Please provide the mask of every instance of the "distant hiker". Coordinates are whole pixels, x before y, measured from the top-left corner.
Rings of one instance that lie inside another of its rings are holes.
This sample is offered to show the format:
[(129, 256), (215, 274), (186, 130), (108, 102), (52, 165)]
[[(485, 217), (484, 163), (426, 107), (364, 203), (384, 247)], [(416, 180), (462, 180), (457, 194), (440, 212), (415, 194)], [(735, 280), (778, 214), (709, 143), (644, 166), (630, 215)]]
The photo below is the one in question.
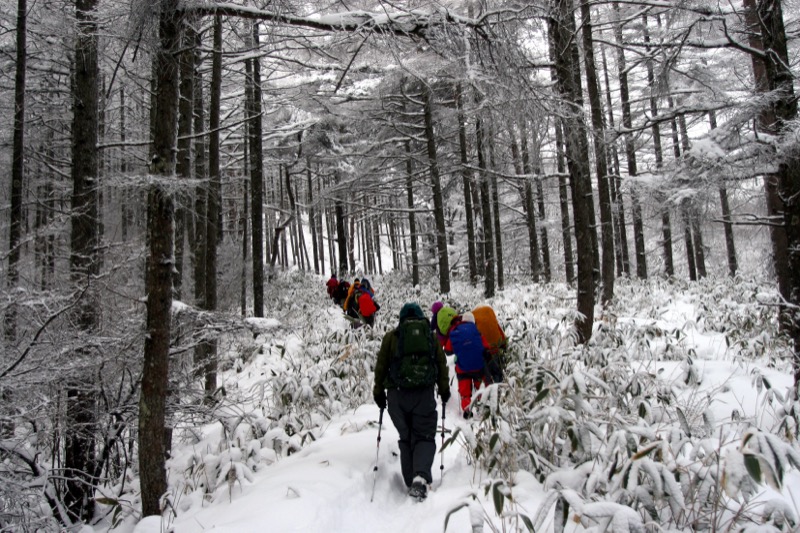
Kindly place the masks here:
[(345, 280), (340, 280), (335, 290), (333, 298), (335, 305), (342, 306), (347, 296), (351, 286), (349, 282)]
[(486, 355), (486, 367), (493, 383), (498, 383), (504, 381), (505, 361), (505, 355), (508, 345), (508, 340), (503, 330), (498, 321), (494, 310), (489, 305), (479, 305), (473, 309), (472, 314), (474, 315), (476, 325), (482, 336), (489, 346)]
[(399, 444), (402, 477), (409, 490), (409, 495), (421, 501), (427, 496), (428, 486), (432, 481), (431, 469), (436, 451), (435, 435), (437, 427), (437, 406), (433, 391), (436, 384), (443, 409), (450, 396), (447, 362), (441, 347), (433, 338), (428, 321), (418, 303), (406, 303), (399, 312), (399, 325), (384, 335), (375, 365), (373, 397), (380, 410), (386, 408), (388, 399), (388, 412), (399, 434)]
[(353, 283), (350, 287), (343, 303), (343, 309), (350, 318), (354, 320), (359, 320), (357, 297), (360, 292), (360, 278), (355, 278)]
[(362, 290), (367, 291), (374, 299), (374, 290), (371, 285), (370, 281), (366, 278), (362, 278), (360, 281), (361, 286), (360, 284)]
[(431, 322), (431, 329), (434, 333), (440, 345), (444, 346), (447, 338), (445, 334), (439, 330), (438, 321), (438, 313), (444, 306), (443, 302), (437, 301), (432, 304), (431, 311), (432, 315)]
[(488, 383), (484, 359), (484, 351), (489, 347), (475, 324), (475, 319), (472, 313), (468, 312), (458, 316), (455, 310), (449, 307), (444, 307), (439, 311), (437, 320), (440, 330), (447, 332), (447, 339), (443, 350), (449, 354), (455, 354), (456, 372), (461, 403), (461, 407), (464, 418), (471, 418), (472, 414), (470, 407), (473, 391), (479, 389), (483, 383)]
[(329, 298), (335, 299), (336, 290), (339, 284), (339, 281), (334, 273), (332, 273), (330, 279), (326, 283), (326, 287)]
[(375, 314), (380, 308), (373, 298), (371, 293), (365, 286), (362, 279), (362, 283), (358, 293), (356, 296), (357, 300), (357, 311), (365, 325), (374, 326)]

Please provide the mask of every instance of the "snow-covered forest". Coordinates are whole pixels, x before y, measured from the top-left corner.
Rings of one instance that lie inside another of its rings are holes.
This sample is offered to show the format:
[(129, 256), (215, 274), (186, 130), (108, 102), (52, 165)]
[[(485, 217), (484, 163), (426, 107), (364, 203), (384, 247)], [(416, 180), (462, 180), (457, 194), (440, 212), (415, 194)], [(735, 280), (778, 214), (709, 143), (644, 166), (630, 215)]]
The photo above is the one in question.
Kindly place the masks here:
[[(150, 0), (0, 1), (0, 154), (3, 164), (0, 402), (0, 531), (147, 531), (262, 530), (267, 519), (276, 531), (442, 531), (792, 531), (800, 525), (797, 383), (800, 379), (800, 132), (795, 79), (800, 70), (798, 0), (744, 0), (740, 3), (541, 0), (276, 1)], [(376, 351), (408, 300), (427, 309), (437, 299), (461, 311), (491, 303), (510, 338), (508, 379), (483, 391), (470, 422), (448, 404), (431, 498), (414, 506), (397, 486), (396, 433), (385, 419), (383, 444), (375, 450), (379, 414), (370, 394)], [(352, 330), (323, 287), (332, 272), (346, 279), (369, 276), (381, 307), (375, 327)]]

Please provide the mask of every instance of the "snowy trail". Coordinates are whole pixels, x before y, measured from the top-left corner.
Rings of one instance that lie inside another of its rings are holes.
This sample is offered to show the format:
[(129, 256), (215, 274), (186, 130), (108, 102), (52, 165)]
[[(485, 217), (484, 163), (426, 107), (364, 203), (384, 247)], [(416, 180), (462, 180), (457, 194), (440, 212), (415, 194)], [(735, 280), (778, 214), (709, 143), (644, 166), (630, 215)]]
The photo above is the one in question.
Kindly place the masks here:
[[(235, 483), (231, 498), (221, 497), (198, 512), (177, 519), (174, 524), (176, 533), (188, 533), (208, 531), (245, 533), (266, 531), (283, 532), (333, 531), (340, 532), (442, 532), (447, 512), (467, 500), (471, 491), (473, 470), (457, 446), (446, 448), (444, 456), (445, 475), (442, 479), (439, 468), (441, 456), (437, 455), (433, 470), (434, 479), (433, 490), (426, 502), (414, 502), (406, 494), (400, 473), (396, 431), (386, 415), (384, 419), (374, 502), (369, 502), (372, 491), (377, 438), (378, 407), (367, 405), (360, 408), (350, 416), (334, 420), (321, 438), (297, 453), (282, 459), (256, 473), (253, 482)], [(451, 516), (447, 531), (471, 531), (469, 509), (462, 509)], [(442, 444), (437, 434), (437, 447)]]

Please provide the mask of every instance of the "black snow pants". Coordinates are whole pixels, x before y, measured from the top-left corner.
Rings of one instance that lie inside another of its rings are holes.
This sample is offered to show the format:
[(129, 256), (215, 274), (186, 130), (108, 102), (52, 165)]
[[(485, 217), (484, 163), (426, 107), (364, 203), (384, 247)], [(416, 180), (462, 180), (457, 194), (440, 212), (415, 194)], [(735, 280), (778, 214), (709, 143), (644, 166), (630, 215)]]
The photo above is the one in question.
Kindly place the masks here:
[(410, 487), (415, 476), (421, 476), (429, 485), (432, 481), (431, 470), (436, 451), (435, 437), (437, 426), (437, 412), (433, 386), (420, 389), (389, 389), (387, 397), (388, 401), (388, 412), (399, 434), (399, 445), (402, 475), (406, 485)]

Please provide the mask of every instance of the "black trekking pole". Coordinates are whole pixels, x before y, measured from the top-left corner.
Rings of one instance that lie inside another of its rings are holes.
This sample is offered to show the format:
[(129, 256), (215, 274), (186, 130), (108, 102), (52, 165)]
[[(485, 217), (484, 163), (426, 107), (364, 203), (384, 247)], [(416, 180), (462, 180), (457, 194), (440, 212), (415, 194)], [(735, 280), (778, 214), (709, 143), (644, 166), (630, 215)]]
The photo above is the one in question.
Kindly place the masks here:
[(379, 451), (381, 438), (382, 420), (384, 411), (381, 407), (379, 417), (379, 429), (377, 438), (376, 461), (374, 468), (374, 476), (372, 492), (370, 502), (372, 502), (374, 498), (375, 491), (377, 478), (378, 466), (378, 461)]
[(442, 404), (442, 432), (441, 430), (442, 444), (440, 462), (440, 482), (443, 481), (444, 466), (443, 463), (444, 446), (445, 438), (445, 421), (446, 403), (443, 399)]

